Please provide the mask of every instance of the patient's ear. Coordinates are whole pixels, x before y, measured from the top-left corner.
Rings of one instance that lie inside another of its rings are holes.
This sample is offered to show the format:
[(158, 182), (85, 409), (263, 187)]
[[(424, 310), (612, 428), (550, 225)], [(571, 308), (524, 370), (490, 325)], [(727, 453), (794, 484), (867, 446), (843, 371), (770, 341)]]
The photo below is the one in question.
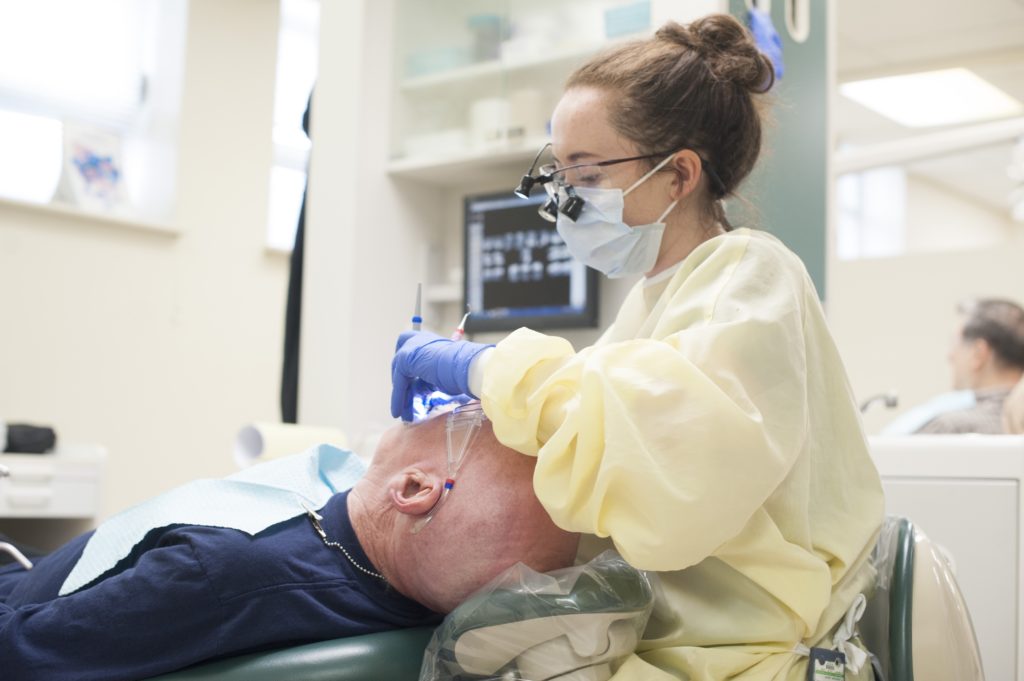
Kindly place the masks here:
[(407, 468), (391, 478), (388, 483), (388, 492), (393, 506), (401, 513), (411, 515), (425, 515), (437, 502), (443, 489), (443, 480), (418, 468)]
[(993, 360), (994, 356), (994, 352), (989, 344), (985, 339), (977, 338), (972, 342), (970, 359), (972, 368), (976, 371), (980, 370), (987, 364)]

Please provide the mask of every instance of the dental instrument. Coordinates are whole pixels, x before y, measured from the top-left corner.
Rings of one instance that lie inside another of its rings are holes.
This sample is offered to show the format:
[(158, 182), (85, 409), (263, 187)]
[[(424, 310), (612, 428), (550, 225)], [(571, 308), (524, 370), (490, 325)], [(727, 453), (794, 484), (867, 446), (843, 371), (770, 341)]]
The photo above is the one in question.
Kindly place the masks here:
[(465, 340), (465, 324), (471, 312), (467, 304), (467, 310), (452, 335), (450, 340), (457, 341)]
[(421, 311), (422, 287), (422, 283), (418, 283), (413, 317), (412, 318), (412, 331), (420, 331), (422, 323)]
[[(438, 389), (428, 382), (420, 381), (413, 395), (413, 417), (412, 422), (417, 422), (426, 418), (436, 410), (454, 404), (464, 404), (469, 397), (462, 395), (452, 395)], [(471, 312), (467, 304), (467, 310), (449, 339), (455, 341), (462, 341), (465, 337), (465, 325)]]
[(32, 562), (15, 546), (8, 542), (4, 542), (0, 541), (0, 553), (6, 553), (13, 557), (25, 570), (31, 570), (34, 566)]

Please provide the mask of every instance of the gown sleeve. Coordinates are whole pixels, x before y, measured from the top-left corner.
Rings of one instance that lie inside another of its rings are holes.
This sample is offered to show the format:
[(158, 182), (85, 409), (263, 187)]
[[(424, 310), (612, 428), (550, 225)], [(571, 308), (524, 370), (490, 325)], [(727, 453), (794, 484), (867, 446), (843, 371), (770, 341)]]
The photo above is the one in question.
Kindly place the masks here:
[(804, 310), (814, 289), (798, 259), (777, 242), (752, 242), (749, 236), (734, 235), (704, 243), (688, 257), (633, 339), (599, 343), (576, 353), (566, 340), (520, 328), (498, 344), (484, 372), (482, 402), (500, 442), (520, 452), (539, 457), (533, 481), (536, 494), (555, 522), (565, 529), (611, 538), (622, 555), (640, 569), (677, 570), (694, 565), (738, 533), (786, 476), (809, 436)]

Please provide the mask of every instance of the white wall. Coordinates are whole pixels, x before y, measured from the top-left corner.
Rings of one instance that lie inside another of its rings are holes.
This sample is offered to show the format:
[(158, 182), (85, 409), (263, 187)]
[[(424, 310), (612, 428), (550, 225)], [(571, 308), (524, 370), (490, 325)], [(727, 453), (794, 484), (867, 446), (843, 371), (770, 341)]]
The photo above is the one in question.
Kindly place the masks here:
[(390, 363), (398, 333), (409, 325), (417, 282), (426, 282), (427, 253), (424, 244), (429, 241), (440, 218), (441, 194), (433, 189), (391, 180), (386, 172), (390, 139), (390, 75), (392, 71), (391, 2), (353, 0), (342, 3), (324, 2), (321, 11), (320, 68), (311, 121), (314, 144), (311, 156), (304, 280), (304, 310), (300, 359), (299, 418), (301, 422), (338, 426), (348, 432), (355, 450), (362, 452), (361, 442), (389, 425)]
[(1010, 221), (1008, 207), (999, 212), (972, 197), (913, 173), (908, 173), (906, 187), (906, 251), (915, 253), (962, 250), (977, 248), (997, 248), (1019, 228)]
[(176, 237), (0, 204), (0, 418), (53, 424), (62, 441), (98, 443), (108, 447), (110, 457), (103, 503), (104, 515), (194, 477), (220, 476), (232, 470), (230, 447), (235, 431), (246, 421), (276, 419), (288, 260), (264, 249), (278, 5), (275, 0), (205, 0), (190, 3), (180, 138)]

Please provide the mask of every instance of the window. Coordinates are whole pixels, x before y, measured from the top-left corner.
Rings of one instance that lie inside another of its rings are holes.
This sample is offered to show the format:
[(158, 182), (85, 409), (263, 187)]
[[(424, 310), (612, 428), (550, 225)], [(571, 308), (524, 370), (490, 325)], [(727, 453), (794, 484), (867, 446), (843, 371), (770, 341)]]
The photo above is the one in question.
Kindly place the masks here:
[(61, 118), (71, 114), (77, 118), (115, 128), (125, 128), (140, 107), (144, 96), (145, 77), (142, 71), (144, 36), (142, 29), (150, 3), (127, 0), (96, 0), (85, 3), (74, 0), (44, 0), (32, 2), (4, 3), (0, 12), (0, 96), (4, 107), (24, 112)]
[(290, 251), (293, 247), (297, 223), (306, 184), (307, 166), (311, 144), (302, 127), (302, 120), (316, 77), (317, 71), (320, 6), (318, 0), (280, 0), (280, 22), (272, 138), (273, 142), (273, 166), (270, 172), (267, 242), (268, 246), (276, 250)]
[(904, 250), (906, 205), (906, 176), (904, 171), (897, 167), (884, 167), (839, 176), (837, 184), (838, 228), (837, 249), (838, 257), (843, 260), (901, 255)]
[(177, 120), (184, 43), (186, 0), (36, 0), (0, 3), (0, 144), (5, 151), (0, 157), (0, 196), (39, 203), (51, 201), (60, 179), (69, 127), (107, 135), (116, 140), (126, 171), (123, 178), (129, 204), (137, 211), (158, 206), (161, 212), (169, 212), (175, 174), (162, 150), (170, 145), (168, 119)]
[(1005, 138), (947, 148), (945, 153), (937, 143), (924, 145), (920, 154), (905, 154), (901, 160), (889, 155), (892, 164), (844, 173), (838, 177), (836, 188), (838, 215), (836, 246), (838, 257), (844, 260), (992, 248), (1011, 241), (1019, 234), (1020, 178), (1024, 177), (1024, 167), (1018, 140)]
[(55, 191), (59, 179), (62, 160), (62, 125), (58, 119), (0, 109), (0, 147), (4, 150), (0, 158), (0, 196), (38, 203), (48, 202)]

